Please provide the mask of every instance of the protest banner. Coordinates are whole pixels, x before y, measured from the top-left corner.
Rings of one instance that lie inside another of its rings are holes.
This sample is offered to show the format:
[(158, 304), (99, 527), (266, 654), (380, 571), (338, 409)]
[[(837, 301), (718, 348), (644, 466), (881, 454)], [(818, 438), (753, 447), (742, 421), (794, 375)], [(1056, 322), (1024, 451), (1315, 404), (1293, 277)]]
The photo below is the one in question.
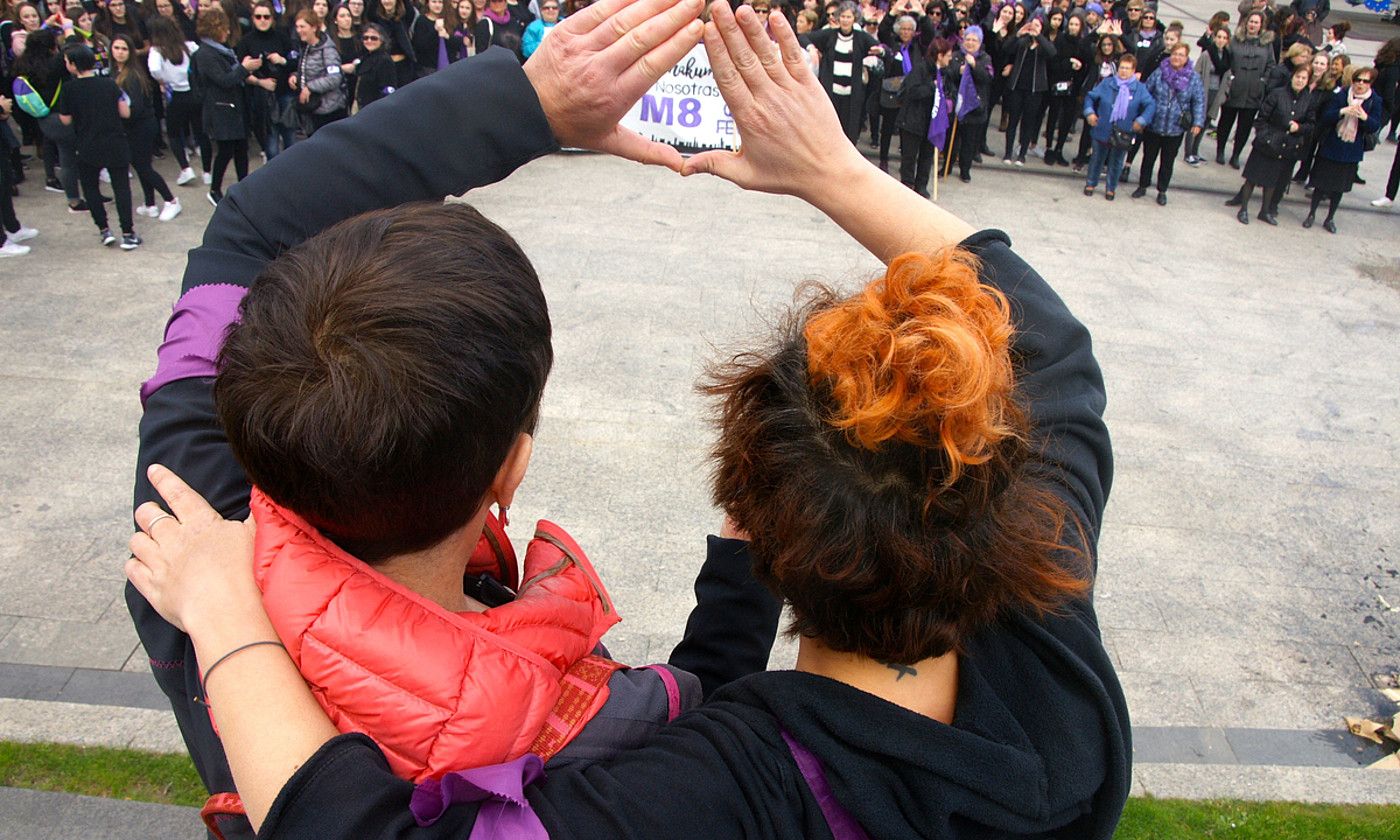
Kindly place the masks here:
[(731, 114), (712, 78), (712, 70), (703, 45), (698, 45), (660, 78), (622, 120), (623, 127), (636, 131), (646, 138), (671, 145), (684, 154), (691, 154), (710, 149), (736, 149), (739, 144), (739, 137)]

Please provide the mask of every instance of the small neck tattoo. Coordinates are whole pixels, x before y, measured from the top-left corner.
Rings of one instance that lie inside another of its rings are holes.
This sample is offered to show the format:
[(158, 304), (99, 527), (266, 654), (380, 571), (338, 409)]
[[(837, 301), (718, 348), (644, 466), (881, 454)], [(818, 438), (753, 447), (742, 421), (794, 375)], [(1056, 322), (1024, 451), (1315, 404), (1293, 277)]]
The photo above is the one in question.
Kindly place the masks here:
[(895, 663), (886, 662), (881, 664), (897, 673), (896, 682), (900, 681), (905, 675), (917, 677), (918, 673), (917, 669), (911, 666)]

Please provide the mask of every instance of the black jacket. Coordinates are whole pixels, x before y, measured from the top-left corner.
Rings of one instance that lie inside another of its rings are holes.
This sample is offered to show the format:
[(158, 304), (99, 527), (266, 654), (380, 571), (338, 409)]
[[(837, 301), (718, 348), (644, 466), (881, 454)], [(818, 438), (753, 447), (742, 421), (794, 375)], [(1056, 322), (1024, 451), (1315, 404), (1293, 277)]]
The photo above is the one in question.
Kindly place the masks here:
[[(873, 838), (1061, 837), (1088, 840), (1111, 837), (1128, 793), (1132, 755), (1126, 703), (1099, 635), (1092, 603), (1085, 599), (1054, 618), (1010, 615), (973, 637), (961, 658), (955, 720), (947, 726), (824, 677), (790, 671), (755, 674), (718, 690), (704, 706), (675, 720), (645, 746), (592, 766), (564, 768), (524, 792), (552, 840), (632, 837), (825, 839), (832, 835), (783, 738), (785, 733), (819, 758), (835, 798)], [(1003, 233), (984, 230), (961, 244), (982, 259), (983, 279), (1009, 295), (1018, 329), (1015, 351), (1038, 442), (1038, 468), (1086, 527), (1091, 554), (1111, 478), (1108, 434), (1100, 418), (1105, 396), (1087, 332), (1039, 275), (1011, 251)], [(328, 742), (285, 786), (263, 826), (264, 838), (334, 840), (338, 838), (466, 838), (479, 820), (489, 829), (496, 818), (473, 803), (454, 804), (431, 826), (418, 828), (407, 810), (413, 786), (392, 776), (376, 747), (361, 735), (345, 735)]]
[[(251, 29), (245, 31), (239, 41), (234, 51), (239, 58), (250, 56), (262, 58), (264, 63), (251, 75), (260, 79), (275, 79), (277, 83), (276, 93), (289, 93), (288, 78), (297, 66), (302, 44), (292, 40), (284, 30), (274, 27), (266, 31)], [(267, 59), (268, 54), (279, 54), (287, 63), (278, 65)]]
[(989, 114), (988, 105), (992, 82), (992, 64), (989, 56), (984, 52), (980, 52), (974, 66), (964, 71), (966, 59), (962, 51), (958, 50), (954, 54), (945, 72), (951, 80), (955, 80), (952, 93), (955, 109), (963, 72), (970, 73), (980, 102), (978, 107), (960, 118), (960, 122), (967, 125), (977, 125), (987, 122)]
[[(1270, 157), (1297, 160), (1302, 157), (1303, 152), (1315, 129), (1316, 112), (1311, 92), (1306, 89), (1296, 94), (1288, 83), (1283, 88), (1275, 88), (1264, 95), (1254, 126), (1254, 147)], [(1301, 130), (1292, 134), (1288, 133), (1289, 122), (1297, 122)]]
[(1048, 64), (1058, 56), (1055, 46), (1044, 34), (1033, 36), (1027, 34), (1016, 37), (1011, 43), (1014, 54), (1012, 61), (1013, 69), (1007, 81), (1008, 90), (1016, 90), (1025, 86), (1022, 80), (1023, 74), (1032, 74), (1029, 89), (1033, 92), (1043, 93), (1048, 90)]
[(356, 69), (355, 95), (358, 106), (362, 108), (382, 98), (397, 89), (397, 69), (386, 51), (382, 47), (364, 55)]
[(191, 63), (202, 97), (204, 131), (211, 140), (222, 141), (241, 140), (247, 137), (249, 131), (245, 103), (245, 80), (249, 74), (239, 61), (224, 54), (201, 39), (199, 49), (194, 52)]

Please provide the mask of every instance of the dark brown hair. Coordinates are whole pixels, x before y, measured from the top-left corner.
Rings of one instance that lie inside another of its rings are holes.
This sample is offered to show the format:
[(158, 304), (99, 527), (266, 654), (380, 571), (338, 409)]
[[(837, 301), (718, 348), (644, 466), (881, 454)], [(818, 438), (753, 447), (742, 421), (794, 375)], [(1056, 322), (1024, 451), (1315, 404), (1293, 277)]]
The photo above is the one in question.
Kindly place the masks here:
[(368, 563), (431, 546), (465, 524), (477, 512), (518, 434), (533, 430), (540, 397), (552, 363), (551, 330), (545, 298), (529, 259), (507, 233), (465, 204), (414, 204), (366, 214), (336, 225), (269, 263), (247, 294), (220, 355), (214, 399), (233, 452), (253, 482), (277, 502), (293, 510), (349, 552)]
[(1068, 516), (1065, 504), (1034, 478), (1027, 416), (1015, 395), (1009, 307), (1004, 295), (979, 281), (977, 260), (965, 251), (950, 248), (936, 255), (904, 254), (860, 294), (844, 299), (819, 286), (784, 321), (776, 346), (765, 352), (739, 354), (712, 369), (703, 390), (720, 399), (714, 466), (714, 500), (750, 536), (755, 575), (790, 603), (794, 617), (788, 633), (814, 637), (829, 647), (886, 662), (910, 663), (959, 649), (972, 634), (1010, 609), (1050, 610), (1088, 588), (1085, 576), (1074, 570), (1084, 557), (1060, 539)]
[(200, 8), (196, 23), (196, 32), (200, 38), (218, 42), (225, 40), (231, 35), (230, 19), (221, 6), (212, 3)]

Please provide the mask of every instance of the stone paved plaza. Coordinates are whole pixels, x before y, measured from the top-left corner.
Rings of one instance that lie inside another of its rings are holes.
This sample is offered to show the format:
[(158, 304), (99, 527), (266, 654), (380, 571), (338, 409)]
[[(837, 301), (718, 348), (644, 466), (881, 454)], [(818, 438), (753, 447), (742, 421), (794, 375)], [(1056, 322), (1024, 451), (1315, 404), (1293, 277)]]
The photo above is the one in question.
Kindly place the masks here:
[[(1239, 183), (1233, 169), (1179, 167), (1169, 204), (1081, 197), (1079, 180), (1034, 160), (1023, 170), (984, 166), (969, 185), (942, 183), (941, 203), (978, 226), (1000, 227), (1091, 328), (1106, 376), (1117, 473), (1102, 536), (1097, 603), (1106, 641), (1119, 665), (1136, 726), (1137, 791), (1161, 795), (1400, 802), (1394, 774), (1360, 767), (1381, 755), (1343, 731), (1341, 716), (1394, 713), (1372, 679), (1400, 669), (1400, 269), (1400, 214), (1371, 210), (1396, 147), (1385, 144), (1362, 165), (1367, 184), (1345, 197), (1337, 235), (1300, 229), (1301, 198), (1286, 199), (1278, 227), (1239, 224), (1221, 202)], [(468, 198), (518, 237), (539, 271), (552, 306), (557, 363), (546, 397), (533, 468), (512, 512), (513, 537), (523, 544), (536, 517), (564, 524), (591, 554), (626, 619), (607, 639), (619, 659), (663, 661), (683, 626), (706, 531), (719, 525), (706, 493), (706, 404), (692, 389), (706, 362), (762, 333), (804, 279), (853, 287), (878, 271), (878, 263), (816, 212), (793, 199), (747, 194), (714, 179), (689, 179), (593, 155), (560, 153)], [(0, 737), (179, 749), (181, 743), (140, 651), (121, 597), (141, 382), (148, 375), (188, 250), (211, 212), (196, 187), (177, 188), (188, 209), (173, 223), (137, 220), (147, 244), (132, 254), (100, 248), (88, 218), (71, 215), (31, 177), (16, 205), (23, 221), (42, 230), (31, 256), (0, 263)], [(1182, 14), (1192, 38), (1210, 8)], [(783, 643), (773, 656), (776, 668), (790, 665), (794, 647)], [(1, 800), (35, 810), (34, 800), (7, 793)]]

